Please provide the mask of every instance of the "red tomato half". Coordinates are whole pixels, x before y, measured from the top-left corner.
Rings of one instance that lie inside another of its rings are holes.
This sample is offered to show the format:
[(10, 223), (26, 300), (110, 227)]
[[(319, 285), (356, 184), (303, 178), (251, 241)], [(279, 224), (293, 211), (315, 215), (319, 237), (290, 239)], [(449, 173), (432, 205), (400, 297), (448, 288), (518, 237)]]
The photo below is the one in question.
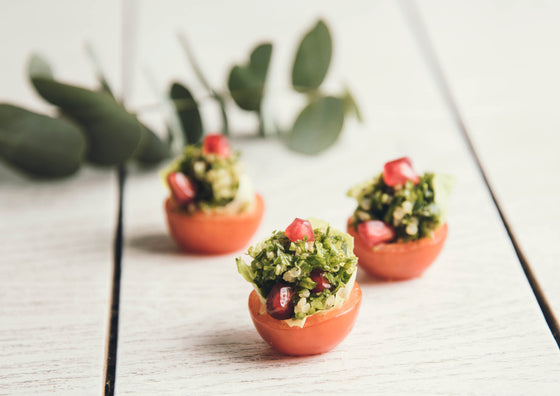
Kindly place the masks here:
[(274, 319), (267, 313), (260, 314), (261, 302), (258, 295), (254, 290), (249, 297), (249, 311), (254, 324), (261, 337), (272, 347), (278, 351), (287, 355), (302, 356), (324, 353), (332, 349), (344, 339), (353, 327), (361, 304), (362, 292), (356, 281), (349, 298), (338, 308), (315, 314), (307, 318), (304, 327), (291, 327), (281, 320)]
[(173, 238), (182, 249), (189, 252), (208, 254), (222, 254), (237, 251), (244, 248), (258, 228), (264, 212), (264, 202), (260, 195), (256, 194), (254, 206), (250, 211), (237, 214), (210, 214), (200, 211), (189, 215), (179, 209), (174, 201), (168, 198), (165, 202), (165, 208), (169, 230)]
[(446, 223), (434, 231), (433, 238), (424, 238), (414, 241), (407, 242), (385, 243), (375, 246), (372, 248), (367, 246), (358, 235), (355, 229), (350, 224), (350, 219), (348, 220), (347, 232), (354, 237), (354, 252), (359, 259), (358, 265), (371, 275), (388, 280), (403, 280), (418, 277), (424, 272), (437, 257), (441, 251), (447, 236), (448, 231), (448, 227)]

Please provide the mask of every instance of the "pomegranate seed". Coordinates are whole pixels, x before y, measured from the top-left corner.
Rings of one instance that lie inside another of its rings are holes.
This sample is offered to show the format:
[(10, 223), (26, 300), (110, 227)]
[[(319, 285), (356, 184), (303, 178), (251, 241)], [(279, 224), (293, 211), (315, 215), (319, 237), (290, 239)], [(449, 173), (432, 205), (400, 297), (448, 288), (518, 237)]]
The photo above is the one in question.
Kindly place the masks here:
[(294, 288), (288, 285), (280, 283), (276, 283), (273, 287), (267, 297), (266, 305), (268, 314), (274, 318), (280, 320), (289, 319), (292, 315), (294, 307), (293, 300), (295, 293)]
[(411, 180), (416, 185), (419, 181), (419, 177), (414, 170), (412, 166), (411, 160), (407, 157), (404, 157), (388, 162), (384, 165), (383, 178), (384, 181), (387, 186), (404, 185), (407, 180)]
[(358, 229), (358, 234), (362, 240), (368, 247), (372, 247), (381, 243), (387, 242), (393, 240), (395, 237), (395, 232), (393, 229), (383, 222), (378, 220), (371, 220), (359, 224)]
[(316, 285), (312, 291), (314, 293), (319, 293), (326, 289), (331, 289), (331, 285), (325, 276), (325, 271), (323, 271), (319, 269), (315, 269), (310, 273), (310, 277), (316, 284)]
[(180, 172), (170, 172), (167, 177), (167, 181), (174, 199), (179, 205), (185, 205), (189, 203), (194, 199), (196, 194), (196, 190), (195, 186), (186, 175)]
[(229, 141), (224, 135), (220, 134), (209, 134), (204, 138), (203, 143), (202, 149), (204, 154), (215, 154), (222, 157), (228, 157), (231, 151)]
[(286, 228), (285, 233), (289, 240), (293, 242), (304, 239), (305, 236), (307, 236), (307, 241), (314, 241), (314, 236), (313, 229), (310, 222), (301, 218), (297, 218)]

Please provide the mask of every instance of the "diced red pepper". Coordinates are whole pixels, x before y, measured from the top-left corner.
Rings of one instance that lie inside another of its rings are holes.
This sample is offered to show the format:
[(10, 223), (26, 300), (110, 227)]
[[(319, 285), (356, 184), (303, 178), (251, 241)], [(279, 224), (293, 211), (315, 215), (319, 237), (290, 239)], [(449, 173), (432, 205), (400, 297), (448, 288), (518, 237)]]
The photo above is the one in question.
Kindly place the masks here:
[(229, 156), (231, 151), (230, 145), (228, 139), (224, 135), (220, 134), (210, 134), (206, 135), (203, 141), (202, 149), (204, 154), (215, 154), (224, 158)]
[(388, 162), (384, 165), (383, 177), (384, 183), (388, 186), (404, 185), (407, 180), (411, 180), (416, 185), (419, 181), (419, 177), (414, 170), (410, 158), (406, 157), (403, 157), (398, 159)]
[(369, 220), (358, 225), (358, 234), (361, 239), (368, 247), (372, 247), (379, 244), (393, 240), (395, 237), (395, 232), (392, 228), (382, 221), (376, 220)]
[(170, 172), (167, 177), (167, 181), (172, 193), (173, 198), (180, 206), (185, 205), (193, 201), (196, 195), (196, 187), (186, 175), (181, 172)]
[(293, 242), (304, 239), (305, 236), (307, 236), (307, 241), (314, 241), (314, 236), (313, 229), (310, 222), (301, 218), (297, 218), (286, 228), (285, 233), (289, 240)]

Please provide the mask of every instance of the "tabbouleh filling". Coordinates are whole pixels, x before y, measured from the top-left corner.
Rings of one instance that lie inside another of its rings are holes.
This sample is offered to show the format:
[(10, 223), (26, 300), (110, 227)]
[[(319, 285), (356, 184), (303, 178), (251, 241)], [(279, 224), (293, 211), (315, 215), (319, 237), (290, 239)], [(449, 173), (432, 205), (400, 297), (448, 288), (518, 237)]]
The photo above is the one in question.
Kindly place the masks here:
[[(182, 209), (191, 213), (200, 210), (207, 211), (218, 210), (225, 207), (234, 206), (235, 211), (244, 211), (250, 206), (253, 197), (252, 188), (248, 179), (243, 173), (241, 165), (238, 159), (240, 153), (236, 152), (226, 157), (211, 153), (205, 154), (200, 146), (189, 145), (185, 148), (181, 156), (174, 161), (165, 171), (165, 175), (171, 172), (176, 171), (184, 173), (196, 187), (196, 195), (194, 200)], [(237, 203), (239, 205), (231, 205)]]
[[(239, 273), (249, 282), (253, 284), (263, 302), (275, 284), (282, 283), (292, 286), (295, 290), (293, 319), (300, 320), (318, 312), (330, 309), (341, 304), (349, 296), (355, 278), (357, 259), (353, 252), (353, 239), (347, 234), (330, 227), (327, 223), (311, 219), (315, 241), (300, 240), (296, 242), (291, 242), (283, 231), (275, 231), (271, 237), (254, 247), (249, 248), (248, 254), (252, 259), (249, 266), (240, 258), (236, 259)], [(325, 272), (325, 276), (332, 288), (326, 289), (318, 293), (311, 292), (317, 284), (310, 278), (310, 273), (317, 268)]]
[(432, 236), (434, 230), (445, 222), (448, 195), (453, 185), (453, 180), (452, 176), (430, 173), (425, 173), (416, 185), (410, 179), (403, 185), (391, 187), (386, 185), (381, 174), (368, 181), (355, 186), (348, 191), (347, 195), (357, 200), (358, 204), (351, 218), (351, 226), (356, 228), (360, 223), (372, 220), (380, 220), (392, 227), (396, 235), (395, 241), (406, 242)]

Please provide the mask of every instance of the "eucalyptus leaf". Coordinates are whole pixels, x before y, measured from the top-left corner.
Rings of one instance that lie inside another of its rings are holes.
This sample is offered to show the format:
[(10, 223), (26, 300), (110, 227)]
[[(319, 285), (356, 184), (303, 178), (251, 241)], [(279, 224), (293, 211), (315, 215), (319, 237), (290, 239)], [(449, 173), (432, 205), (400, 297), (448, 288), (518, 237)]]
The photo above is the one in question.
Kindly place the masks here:
[(307, 105), (302, 111), (296, 119), (291, 132), (287, 135), (287, 142), (289, 147), (296, 151), (307, 154), (317, 154), (334, 144), (341, 132), (344, 122), (344, 101), (339, 98), (328, 96), (326, 97), (320, 97)]
[(156, 162), (166, 157), (167, 149), (163, 142), (158, 138), (152, 132), (139, 122), (136, 116), (129, 113), (107, 93), (91, 91), (83, 88), (58, 82), (50, 78), (32, 77), (32, 82), (36, 90), (44, 99), (60, 108), (64, 114), (68, 116), (82, 126), (88, 138), (89, 145), (88, 158), (95, 163), (105, 165), (113, 165), (122, 163), (133, 157), (146, 162)]
[(70, 175), (77, 171), (82, 163), (86, 152), (86, 139), (81, 129), (70, 121), (60, 118), (53, 118), (32, 112), (25, 109), (8, 104), (0, 104), (0, 156), (8, 163), (20, 169), (36, 176), (45, 177), (62, 177)]
[(176, 82), (172, 84), (170, 91), (170, 97), (172, 100), (180, 121), (183, 132), (184, 140), (184, 144), (195, 144), (200, 142), (203, 134), (203, 128), (201, 116), (199, 111), (198, 104), (189, 90), (182, 84)]
[(332, 52), (332, 42), (330, 33), (328, 27), (323, 21), (319, 20), (315, 26), (305, 35), (298, 49), (292, 71), (292, 84), (295, 90), (299, 92), (307, 92), (317, 90), (323, 81), (327, 73), (330, 63)]
[(33, 54), (30, 59), (28, 63), (28, 73), (31, 78), (41, 77), (46, 78), (53, 78), (53, 73), (51, 68), (47, 61), (44, 58), (37, 54)]
[(272, 52), (272, 46), (269, 42), (257, 46), (252, 52), (250, 58), (249, 63), (245, 65), (235, 65), (230, 72), (228, 80), (228, 87), (232, 97), (238, 106), (243, 109), (249, 111), (260, 111), (264, 90), (265, 83)]

